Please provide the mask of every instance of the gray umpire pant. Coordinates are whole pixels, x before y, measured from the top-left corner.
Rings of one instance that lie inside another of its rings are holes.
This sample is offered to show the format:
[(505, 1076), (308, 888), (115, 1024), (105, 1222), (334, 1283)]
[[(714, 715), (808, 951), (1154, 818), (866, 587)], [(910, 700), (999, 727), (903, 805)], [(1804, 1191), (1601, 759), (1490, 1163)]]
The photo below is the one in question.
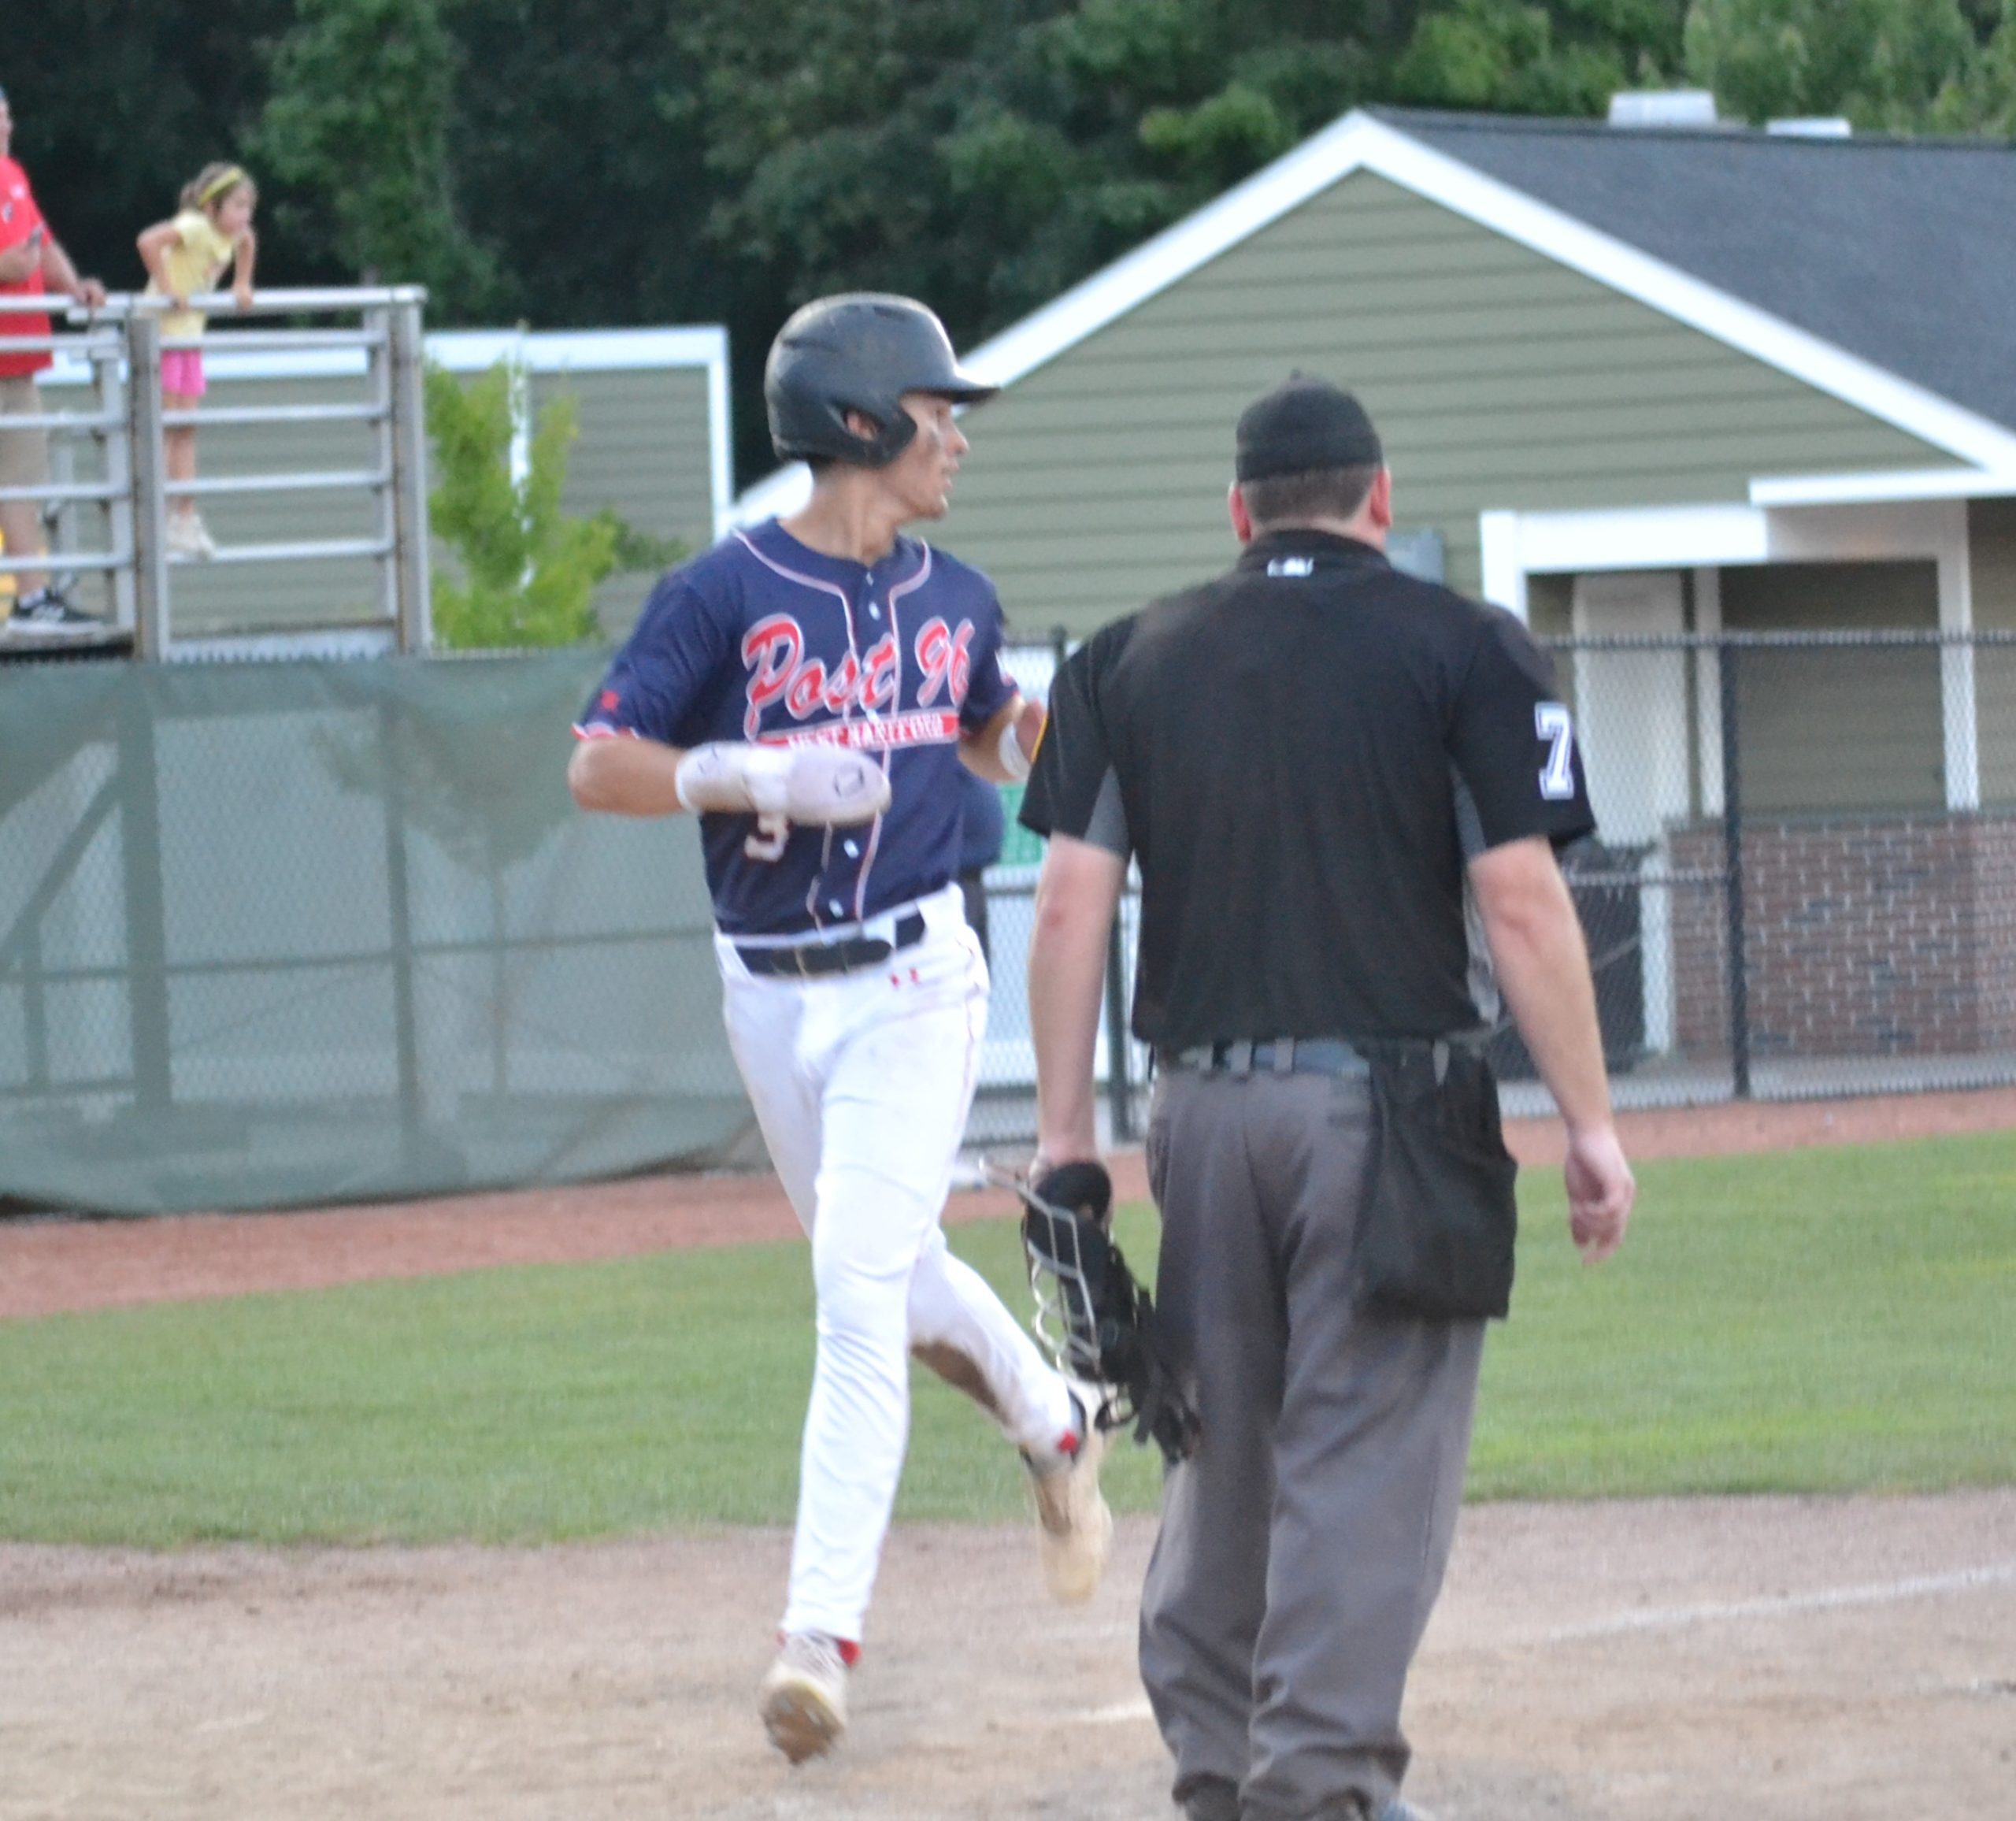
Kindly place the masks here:
[(1352, 1307), (1351, 1255), (1366, 1186), (1372, 1112), (1364, 1077), (1173, 1070), (1160, 1077), (1147, 1143), (1151, 1185), (1163, 1221), (1156, 1300), (1179, 1370), (1194, 1389), (1203, 1430), (1199, 1452), (1166, 1475), (1160, 1533), (1146, 1580), (1140, 1627), (1140, 1667), (1156, 1719), (1176, 1763), (1175, 1797), (1195, 1821), (1348, 1821), (1376, 1812), (1398, 1789), (1410, 1754), (1399, 1722), (1406, 1674), (1441, 1584), (1458, 1516), (1484, 1333), (1481, 1321), (1430, 1321), (1366, 1314)]

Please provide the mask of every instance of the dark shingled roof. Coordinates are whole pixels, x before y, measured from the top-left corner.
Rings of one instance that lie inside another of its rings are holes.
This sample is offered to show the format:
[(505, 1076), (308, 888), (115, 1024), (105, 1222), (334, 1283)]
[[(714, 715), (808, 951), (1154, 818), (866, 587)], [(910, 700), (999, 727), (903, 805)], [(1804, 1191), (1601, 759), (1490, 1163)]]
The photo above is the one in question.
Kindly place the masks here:
[(1613, 128), (1603, 124), (1382, 109), (1368, 110), (1398, 131), (1699, 279), (2001, 425), (2016, 427), (2016, 146), (2003, 141), (1908, 140), (1880, 135), (1819, 140), (1744, 129)]

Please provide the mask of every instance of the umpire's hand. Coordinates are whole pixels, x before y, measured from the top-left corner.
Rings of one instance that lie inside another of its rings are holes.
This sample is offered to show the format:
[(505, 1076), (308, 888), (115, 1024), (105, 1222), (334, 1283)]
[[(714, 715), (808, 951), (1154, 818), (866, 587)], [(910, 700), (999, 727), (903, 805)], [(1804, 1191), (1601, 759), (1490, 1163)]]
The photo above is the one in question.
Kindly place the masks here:
[(1614, 1126), (1606, 1125), (1569, 1131), (1564, 1168), (1572, 1236), (1586, 1264), (1599, 1263), (1614, 1254), (1623, 1241), (1636, 1194), (1636, 1183)]

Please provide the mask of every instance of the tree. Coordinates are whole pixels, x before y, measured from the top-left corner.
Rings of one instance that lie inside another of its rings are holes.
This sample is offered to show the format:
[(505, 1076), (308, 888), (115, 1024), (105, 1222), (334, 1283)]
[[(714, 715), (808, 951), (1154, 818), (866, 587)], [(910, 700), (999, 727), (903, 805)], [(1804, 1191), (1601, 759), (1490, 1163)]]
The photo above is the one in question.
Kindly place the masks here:
[[(43, 211), (80, 266), (117, 289), (136, 288), (146, 280), (134, 244), (140, 228), (174, 212), (180, 187), (210, 160), (245, 157), (247, 132), (263, 104), (267, 83), (255, 46), (286, 27), (293, 0), (98, 0), (90, 6), (9, 6), (5, 72), (16, 127), (14, 153), (29, 169)], [(261, 273), (284, 269), (294, 254), (287, 233), (261, 221)]]
[(1603, 114), (1613, 93), (1634, 86), (1656, 86), (1666, 80), (1681, 60), (1684, 0), (1557, 0), (1551, 5), (1525, 4), (1524, 0), (1458, 0), (1424, 13), (1392, 75), (1398, 98), (1421, 105), (1573, 117)]
[(261, 279), (269, 285), (377, 277), (426, 283), (435, 325), (525, 319), (543, 327), (685, 321), (724, 322), (731, 332), (739, 463), (745, 475), (770, 465), (760, 390), (765, 350), (789, 310), (819, 292), (861, 286), (909, 291), (932, 302), (963, 346), (1005, 326), (1362, 102), (1599, 116), (1614, 89), (1692, 79), (1714, 89), (1732, 117), (1846, 113), (1864, 128), (2016, 132), (2016, 0), (97, 0), (83, 8), (16, 7), (9, 41), (18, 143), (59, 233), (112, 283), (140, 282), (132, 236), (209, 158), (237, 155), (263, 180)]
[(427, 284), (436, 316), (452, 321), (484, 310), (497, 287), (494, 264), (458, 221), (448, 157), (448, 130), (455, 100), (456, 49), (436, 0), (299, 0), (295, 23), (272, 56), (272, 87), (250, 154), (278, 182), (277, 212), (284, 221), (313, 222), (305, 236), (328, 246), (350, 279)]
[(440, 479), (429, 500), (432, 530), (456, 554), (464, 573), (460, 583), (437, 577), (432, 591), (435, 642), (447, 648), (500, 649), (578, 643), (595, 635), (592, 590), (616, 568), (624, 528), (610, 510), (587, 518), (568, 517), (561, 509), (569, 446), (578, 433), (574, 400), (565, 394), (550, 399), (539, 412), (521, 476), (513, 473), (512, 449), (526, 376), (521, 368), (502, 362), (466, 385), (444, 369), (429, 367), (425, 382), (428, 425)]
[(1947, 133), (1985, 134), (2005, 138), (2016, 136), (2016, 0), (1963, 0), (1963, 6), (1981, 47), (1959, 83), (1948, 86), (1933, 109), (1929, 123), (1933, 130)]
[(1859, 128), (1907, 132), (1921, 129), (1959, 108), (1981, 53), (1975, 33), (1957, 0), (1695, 0), (1685, 25), (1686, 61), (1692, 76), (1714, 91), (1725, 110), (1753, 122), (1795, 116), (1846, 116)]

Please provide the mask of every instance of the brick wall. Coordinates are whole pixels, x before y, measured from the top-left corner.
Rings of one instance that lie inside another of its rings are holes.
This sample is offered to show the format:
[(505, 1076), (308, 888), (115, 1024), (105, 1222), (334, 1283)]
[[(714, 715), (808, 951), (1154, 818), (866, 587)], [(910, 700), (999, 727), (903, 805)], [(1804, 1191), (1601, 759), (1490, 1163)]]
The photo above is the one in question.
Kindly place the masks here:
[[(2016, 817), (1940, 814), (1750, 821), (1743, 836), (1751, 1047), (1755, 1056), (1930, 1055), (2016, 1049)], [(1678, 1043), (1693, 1054), (1727, 1050), (1726, 907), (1721, 892), (1677, 892), (1673, 908)], [(1720, 868), (1724, 836), (1718, 823), (1677, 829), (1670, 838), (1675, 868)]]

